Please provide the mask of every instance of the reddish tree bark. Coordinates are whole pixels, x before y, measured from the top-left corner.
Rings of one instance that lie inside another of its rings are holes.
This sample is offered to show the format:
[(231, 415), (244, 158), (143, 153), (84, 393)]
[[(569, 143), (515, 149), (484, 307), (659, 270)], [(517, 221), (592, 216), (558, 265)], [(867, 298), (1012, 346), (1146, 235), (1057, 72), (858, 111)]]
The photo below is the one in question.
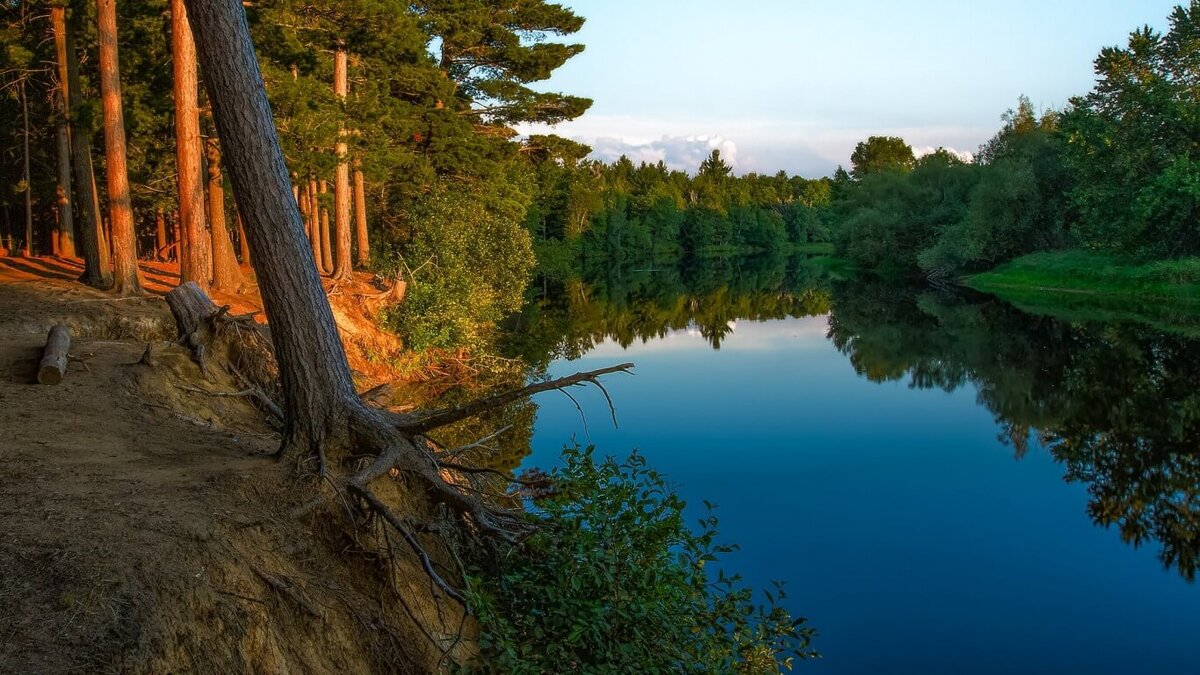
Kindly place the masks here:
[(249, 266), (252, 265), (252, 261), (246, 233), (244, 227), (244, 222), (239, 211), (236, 216), (236, 220), (238, 233), (238, 238), (240, 250), (241, 264)]
[(194, 43), (186, 8), (182, 0), (171, 0), (171, 27), (172, 39), (179, 205), (180, 222), (184, 243), (180, 253), (180, 283), (195, 281), (203, 290), (209, 287), (214, 266), (205, 222), (202, 155), (198, 102), (198, 81)]
[(221, 153), (217, 138), (209, 137), (206, 144), (207, 154), (209, 210), (209, 220), (212, 237), (213, 269), (213, 288), (226, 291), (235, 291), (242, 283), (241, 273), (238, 266), (225, 216), (225, 205), (221, 167)]
[(60, 120), (56, 130), (58, 183), (57, 187), (58, 227), (54, 241), (55, 255), (65, 258), (73, 258), (76, 254), (74, 240), (74, 214), (72, 194), (70, 139), (70, 107), (68, 91), (69, 71), (67, 60), (67, 49), (65, 7), (60, 5), (51, 5), (50, 10), (52, 29), (54, 35), (58, 82), (58, 101)]
[(357, 262), (360, 267), (365, 268), (370, 265), (370, 251), (367, 224), (365, 189), (365, 178), (359, 163), (357, 161), (354, 173), (354, 184), (355, 202)]
[(155, 258), (159, 260), (165, 260), (167, 253), (167, 248), (169, 244), (167, 240), (166, 221), (165, 216), (161, 208), (156, 211), (155, 224), (156, 224), (155, 235)]
[(107, 180), (114, 269), (114, 291), (121, 295), (134, 295), (143, 293), (137, 261), (137, 246), (127, 169), (125, 133), (121, 92), (115, 0), (97, 0), (98, 13), (99, 63), (105, 139)]
[[(351, 279), (353, 268), (352, 247), (350, 168), (347, 160), (348, 148), (345, 138), (344, 125), (339, 131), (339, 138), (334, 150), (338, 160), (334, 185), (336, 258), (332, 265), (334, 278), (340, 280)], [(334, 93), (344, 105), (348, 93), (348, 55), (344, 47), (339, 45), (334, 54)]]
[[(318, 200), (320, 242), (321, 250), (321, 268), (324, 274), (331, 274), (333, 270), (332, 247), (329, 212)], [(319, 195), (327, 194), (328, 190), (326, 181), (322, 179), (319, 183)]]

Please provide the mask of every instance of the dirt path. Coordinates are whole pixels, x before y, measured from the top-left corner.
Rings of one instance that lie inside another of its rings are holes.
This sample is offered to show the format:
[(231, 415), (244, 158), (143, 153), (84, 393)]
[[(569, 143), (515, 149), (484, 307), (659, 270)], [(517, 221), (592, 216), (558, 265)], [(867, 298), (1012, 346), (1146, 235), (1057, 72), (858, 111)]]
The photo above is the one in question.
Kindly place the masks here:
[[(163, 351), (159, 369), (136, 365), (149, 339), (167, 337), (174, 326), (162, 300), (155, 298), (117, 302), (64, 278), (21, 279), (35, 263), (0, 258), (0, 588), (0, 672), (37, 673), (123, 669), (122, 656), (137, 651), (145, 624), (161, 604), (155, 596), (167, 592), (189, 593), (218, 582), (205, 578), (206, 541), (225, 525), (250, 474), (274, 464), (261, 456), (274, 447), (269, 435), (228, 428), (213, 411), (198, 404), (192, 414), (180, 413), (166, 390), (156, 402), (155, 387), (186, 363)], [(33, 384), (47, 327), (62, 320), (73, 328), (72, 354), (87, 360), (72, 362), (64, 382), (57, 387)]]
[[(442, 611), (417, 562), (397, 559), (394, 565), (347, 553), (361, 549), (358, 529), (330, 531), (320, 519), (303, 523), (286, 514), (313, 494), (285, 465), (268, 458), (279, 442), (246, 399), (203, 394), (237, 390), (224, 370), (205, 377), (185, 350), (173, 344), (175, 324), (161, 296), (177, 282), (161, 265), (144, 265), (149, 297), (118, 299), (77, 283), (79, 264), (49, 259), (0, 258), (0, 673), (178, 673), (428, 672), (441, 666), (443, 652), (427, 637), (429, 625), (451, 645), (463, 622)], [(358, 288), (335, 292), (335, 315), (362, 381), (371, 382), (370, 357), (398, 350), (398, 343), (376, 326)], [(58, 322), (70, 326), (73, 357), (63, 383), (53, 387), (33, 383), (47, 331)], [(245, 303), (234, 312), (254, 311), (253, 291), (239, 297), (217, 296), (219, 304)], [(140, 362), (148, 344), (153, 344), (151, 365)]]

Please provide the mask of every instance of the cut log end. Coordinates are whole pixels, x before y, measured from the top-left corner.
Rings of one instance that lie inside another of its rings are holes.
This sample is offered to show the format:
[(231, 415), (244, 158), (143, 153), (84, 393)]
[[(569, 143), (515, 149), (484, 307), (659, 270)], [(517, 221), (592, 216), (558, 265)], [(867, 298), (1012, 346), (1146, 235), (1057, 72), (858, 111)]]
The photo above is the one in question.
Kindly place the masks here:
[(39, 367), (37, 379), (40, 384), (47, 385), (57, 385), (61, 383), (66, 372), (69, 361), (70, 339), (69, 330), (66, 325), (58, 324), (49, 331), (41, 362)]

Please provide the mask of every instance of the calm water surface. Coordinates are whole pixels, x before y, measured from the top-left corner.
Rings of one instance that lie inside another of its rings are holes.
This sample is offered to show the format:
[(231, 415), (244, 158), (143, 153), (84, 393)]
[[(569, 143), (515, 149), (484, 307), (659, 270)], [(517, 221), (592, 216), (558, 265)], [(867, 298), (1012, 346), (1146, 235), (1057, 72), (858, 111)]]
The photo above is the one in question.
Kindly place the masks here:
[(652, 273), (618, 283), (565, 286), (528, 310), (518, 331), (538, 336), (520, 349), (540, 353), (551, 376), (633, 360), (637, 374), (605, 380), (617, 404), (619, 429), (614, 428), (599, 392), (579, 391), (587, 423), (566, 396), (542, 395), (527, 465), (552, 466), (562, 445), (573, 437), (615, 455), (637, 448), (672, 479), (689, 502), (715, 501), (723, 535), (742, 546), (724, 564), (759, 587), (772, 578), (788, 582), (790, 608), (820, 631), (814, 645), (825, 659), (802, 664), (801, 671), (825, 673), (1200, 672), (1200, 593), (1191, 581), (1198, 556), (1200, 401), (1200, 345), (1140, 326), (1061, 322), (1027, 315), (996, 301), (953, 294), (815, 283), (794, 265), (782, 265), (771, 274), (743, 270), (701, 281)]

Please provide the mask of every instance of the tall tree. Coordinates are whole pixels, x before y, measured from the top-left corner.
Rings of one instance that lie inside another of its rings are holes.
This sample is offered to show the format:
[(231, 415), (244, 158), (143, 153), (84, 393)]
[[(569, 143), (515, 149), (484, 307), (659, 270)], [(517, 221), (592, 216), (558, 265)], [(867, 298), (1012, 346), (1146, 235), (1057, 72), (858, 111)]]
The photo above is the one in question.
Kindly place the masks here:
[(368, 232), (367, 205), (365, 190), (365, 177), (361, 167), (361, 161), (356, 161), (354, 173), (355, 218), (356, 260), (359, 266), (365, 268), (370, 265), (370, 249)]
[(575, 34), (583, 27), (584, 19), (565, 6), (538, 0), (425, 0), (414, 5), (430, 33), (440, 39), (440, 68), (457, 86), (457, 109), (474, 117), (479, 124), (499, 127), (524, 122), (560, 123), (581, 116), (592, 104), (589, 99), (557, 93), (538, 92), (527, 85), (550, 78), (552, 72), (584, 49), (582, 44), (564, 44), (546, 40), (546, 36), (565, 36)]
[(225, 291), (235, 291), (243, 282), (232, 244), (230, 231), (227, 225), (221, 163), (221, 152), (218, 140), (215, 136), (210, 136), (206, 142), (208, 181), (209, 222), (212, 236), (212, 270), (213, 288)]
[(857, 145), (851, 156), (852, 167), (851, 174), (855, 179), (861, 179), (868, 175), (887, 170), (906, 171), (912, 169), (915, 164), (915, 158), (912, 148), (901, 138), (895, 137), (872, 136)]
[(55, 43), (56, 63), (59, 83), (58, 90), (59, 119), (56, 131), (58, 183), (57, 188), (57, 199), (59, 214), (55, 255), (66, 258), (73, 258), (76, 254), (74, 241), (74, 215), (71, 173), (70, 138), (70, 107), (68, 91), (69, 78), (67, 56), (66, 21), (66, 7), (60, 4), (52, 4), (50, 10), (51, 22)]
[[(180, 270), (181, 282), (196, 282), (203, 290), (209, 287), (215, 265), (210, 249), (205, 221), (202, 153), (198, 103), (198, 81), (195, 48), (184, 0), (171, 0), (171, 27), (173, 60), (175, 111), (176, 151), (178, 174), (179, 215), (183, 239), (180, 252)], [(214, 227), (213, 242), (218, 237)]]
[(291, 191), (291, 184), (240, 0), (187, 0), (218, 136), (224, 141), (224, 163), (232, 183), (239, 211), (243, 217), (253, 259), (261, 262), (256, 271), (282, 381), (286, 422), (282, 449), (303, 453), (314, 452), (329, 443), (334, 451), (348, 449), (351, 438), (350, 425), (352, 414), (383, 427), (382, 419), (368, 412), (355, 390), (345, 352), (304, 233), (303, 223)]
[[(352, 247), (350, 169), (347, 157), (348, 147), (345, 136), (348, 132), (343, 122), (340, 126), (335, 151), (337, 162), (334, 187), (336, 255), (333, 268), (333, 278), (340, 280), (350, 279), (353, 270)], [(349, 91), (348, 76), (348, 54), (344, 45), (340, 43), (335, 47), (333, 72), (334, 86), (334, 94), (344, 108)]]
[(71, 127), (70, 141), (78, 209), (81, 219), (82, 246), (85, 269), (81, 278), (87, 284), (101, 288), (109, 288), (112, 284), (112, 275), (110, 253), (104, 230), (96, 184), (92, 154), (92, 122), (90, 117), (82, 120), (81, 116), (85, 108), (81, 82), (78, 56), (75, 45), (75, 36), (80, 30), (85, 14), (81, 1), (71, 7), (71, 15), (64, 27), (67, 65), (67, 94)]
[(142, 292), (137, 256), (137, 246), (127, 169), (125, 132), (123, 116), (117, 36), (117, 21), (115, 0), (97, 0), (100, 79), (105, 139), (107, 180), (114, 272), (114, 290), (121, 295), (134, 295)]

